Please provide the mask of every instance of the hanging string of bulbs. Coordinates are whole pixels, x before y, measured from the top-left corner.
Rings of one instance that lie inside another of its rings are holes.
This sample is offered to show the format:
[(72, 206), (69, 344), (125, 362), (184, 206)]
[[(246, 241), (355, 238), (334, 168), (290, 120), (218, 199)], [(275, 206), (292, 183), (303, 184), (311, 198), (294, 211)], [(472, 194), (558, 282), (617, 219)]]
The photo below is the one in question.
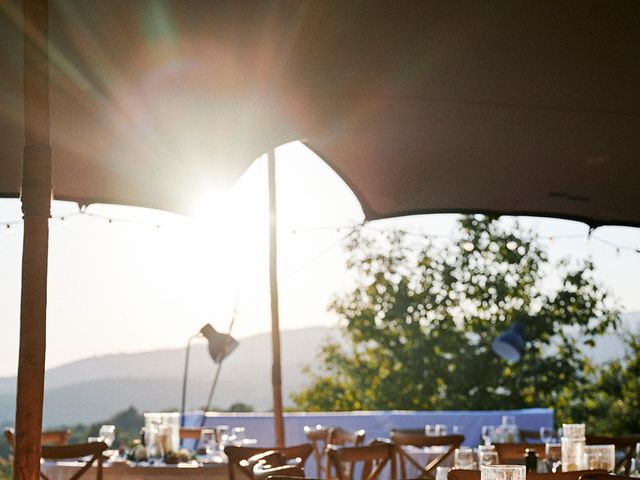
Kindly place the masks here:
[[(451, 239), (451, 234), (441, 234), (427, 233), (423, 231), (414, 231), (407, 229), (375, 227), (369, 224), (357, 224), (357, 225), (333, 227), (313, 227), (293, 230), (294, 234), (300, 232), (323, 230), (334, 230), (339, 233), (346, 230), (351, 231), (362, 229), (382, 233), (393, 231), (402, 235), (428, 239)], [(596, 241), (615, 250), (617, 254), (624, 252), (640, 254), (640, 248), (628, 245), (618, 244), (595, 234), (593, 229), (589, 229), (586, 235), (582, 234), (542, 235), (535, 236), (537, 240), (546, 241), (553, 245), (556, 241), (569, 240), (576, 240), (583, 239), (589, 242)], [(518, 241), (512, 240), (507, 242), (506, 246), (510, 251), (515, 251), (519, 246)], [(465, 242), (461, 247), (467, 251), (471, 251), (476, 247), (470, 242)]]
[[(82, 206), (78, 211), (74, 211), (63, 214), (53, 215), (50, 217), (50, 221), (56, 222), (59, 226), (67, 226), (70, 218), (82, 216), (95, 218), (103, 220), (110, 224), (115, 223), (121, 223), (130, 224), (151, 226), (157, 229), (161, 228), (163, 224), (157, 223), (152, 223), (125, 218), (105, 215), (87, 210), (86, 206)], [(21, 220), (0, 222), (0, 230), (7, 234), (12, 234), (16, 232), (16, 226), (22, 225), (23, 221)]]
[[(451, 239), (451, 234), (442, 234), (426, 233), (422, 231), (413, 231), (408, 229), (388, 228), (383, 228), (366, 223), (359, 223), (354, 225), (334, 226), (324, 226), (300, 228), (290, 230), (294, 234), (303, 232), (324, 231), (332, 230), (341, 233), (347, 232), (340, 240), (343, 240), (359, 229), (365, 229), (371, 231), (383, 233), (393, 231), (403, 235), (411, 236), (429, 239)], [(548, 241), (551, 245), (556, 241), (582, 239), (589, 241), (596, 241), (615, 250), (617, 254), (628, 252), (640, 254), (640, 248), (628, 245), (618, 244), (595, 234), (590, 228), (587, 234), (541, 235), (537, 236), (537, 240)], [(51, 220), (62, 226), (67, 225), (70, 217), (84, 216), (101, 219), (110, 224), (115, 223), (122, 223), (151, 226), (159, 230), (163, 224), (147, 222), (120, 217), (108, 216), (87, 210), (86, 206), (82, 206), (78, 211), (51, 216)], [(0, 222), (0, 230), (6, 234), (12, 234), (16, 232), (16, 226), (21, 225), (23, 220)], [(506, 247), (514, 252), (519, 246), (517, 242), (513, 240), (506, 243)], [(474, 247), (471, 242), (466, 242), (461, 247), (470, 252)], [(336, 242), (330, 246), (332, 248), (342, 242)]]

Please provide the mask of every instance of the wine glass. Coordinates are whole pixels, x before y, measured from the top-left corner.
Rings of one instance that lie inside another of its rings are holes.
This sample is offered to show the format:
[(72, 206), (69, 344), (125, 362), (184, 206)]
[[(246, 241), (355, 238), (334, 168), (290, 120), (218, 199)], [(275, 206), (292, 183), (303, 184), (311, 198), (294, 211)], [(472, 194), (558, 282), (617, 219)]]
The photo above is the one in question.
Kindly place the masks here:
[(545, 443), (545, 452), (546, 462), (551, 472), (555, 473), (561, 464), (562, 454), (562, 445), (559, 443)]
[(443, 424), (436, 424), (434, 428), (435, 437), (436, 436), (446, 436), (447, 434), (447, 425)]
[(546, 427), (540, 427), (540, 437), (541, 441), (545, 444), (550, 443), (554, 440), (554, 432), (552, 428)]
[(232, 437), (235, 445), (238, 446), (242, 446), (244, 442), (245, 438), (245, 427), (235, 427), (232, 431)]
[(470, 447), (461, 447), (456, 449), (454, 455), (454, 463), (456, 468), (461, 469), (473, 469), (474, 466), (473, 451)]
[(104, 443), (110, 448), (115, 440), (115, 425), (102, 425), (99, 430), (99, 434), (103, 439)]
[(485, 445), (491, 445), (492, 442), (495, 437), (496, 431), (496, 426), (492, 425), (484, 425), (482, 426), (481, 435)]

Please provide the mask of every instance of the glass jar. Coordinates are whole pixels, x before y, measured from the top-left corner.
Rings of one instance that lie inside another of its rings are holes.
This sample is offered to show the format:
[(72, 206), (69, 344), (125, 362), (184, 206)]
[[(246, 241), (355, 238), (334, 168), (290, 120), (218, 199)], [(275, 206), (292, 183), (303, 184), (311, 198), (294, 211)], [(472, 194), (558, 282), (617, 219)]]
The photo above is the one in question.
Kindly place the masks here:
[(564, 472), (581, 470), (584, 469), (583, 464), (583, 458), (585, 442), (585, 424), (563, 424), (563, 435), (561, 439), (562, 457), (562, 471)]

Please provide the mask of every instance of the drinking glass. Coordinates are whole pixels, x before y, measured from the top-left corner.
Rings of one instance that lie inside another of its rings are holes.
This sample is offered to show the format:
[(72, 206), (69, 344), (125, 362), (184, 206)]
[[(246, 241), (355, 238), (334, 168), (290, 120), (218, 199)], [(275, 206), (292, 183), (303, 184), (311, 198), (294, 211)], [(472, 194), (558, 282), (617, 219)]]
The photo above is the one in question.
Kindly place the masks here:
[(614, 471), (615, 467), (615, 445), (610, 444), (608, 445), (588, 445), (584, 446), (583, 463), (584, 468), (590, 470), (605, 470), (610, 473)]
[(245, 427), (235, 427), (232, 431), (232, 435), (233, 441), (236, 446), (240, 446), (244, 443), (245, 437)]
[(545, 443), (545, 459), (548, 466), (549, 470), (554, 473), (558, 471), (558, 469), (561, 465), (562, 451), (562, 447), (561, 443)]
[(484, 425), (482, 426), (481, 435), (485, 445), (491, 445), (495, 437), (496, 433), (496, 426), (492, 425)]
[(526, 467), (523, 465), (489, 465), (480, 467), (481, 475), (481, 480), (526, 480)]
[(427, 424), (425, 427), (425, 435), (428, 436), (434, 436), (435, 434), (435, 429), (433, 425)]
[(201, 431), (201, 435), (199, 444), (199, 448), (203, 450), (208, 459), (210, 458), (216, 449), (215, 440), (215, 435), (213, 429), (204, 429)]
[(436, 424), (434, 428), (434, 432), (436, 436), (443, 436), (447, 435), (447, 425), (443, 424)]
[(554, 432), (552, 428), (544, 427), (540, 427), (540, 438), (542, 442), (543, 443), (548, 444), (546, 443), (551, 443), (554, 439)]
[(474, 468), (473, 450), (468, 447), (461, 447), (456, 449), (454, 455), (454, 464), (456, 468), (469, 470)]
[(502, 418), (502, 425), (505, 426), (516, 426), (516, 417), (512, 415), (503, 415)]
[(463, 432), (463, 426), (461, 425), (453, 425), (452, 428), (452, 433), (455, 434), (462, 434)]
[(115, 425), (101, 425), (99, 432), (99, 436), (103, 437), (104, 443), (110, 448), (115, 440)]
[(498, 465), (498, 455), (497, 451), (493, 450), (480, 450), (478, 453), (478, 462), (480, 466), (493, 465)]
[(218, 441), (219, 441), (221, 446), (221, 450), (223, 450), (225, 446), (229, 444), (230, 428), (228, 425), (219, 425), (215, 427), (217, 435)]
[(436, 472), (436, 476), (435, 480), (447, 480), (448, 476), (448, 472), (452, 469), (450, 467), (440, 466), (438, 466)]

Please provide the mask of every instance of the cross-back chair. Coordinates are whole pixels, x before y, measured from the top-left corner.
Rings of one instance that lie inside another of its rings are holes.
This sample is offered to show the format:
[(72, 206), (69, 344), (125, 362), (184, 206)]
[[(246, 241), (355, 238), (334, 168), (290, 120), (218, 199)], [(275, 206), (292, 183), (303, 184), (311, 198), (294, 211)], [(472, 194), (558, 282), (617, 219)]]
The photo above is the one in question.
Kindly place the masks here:
[(392, 443), (381, 441), (374, 441), (366, 446), (344, 446), (328, 445), (327, 452), (329, 461), (334, 467), (338, 480), (354, 480), (354, 466), (358, 463), (361, 473), (360, 480), (377, 480), (385, 467), (390, 464), (390, 476), (391, 480), (396, 480), (395, 453), (395, 449)]
[[(103, 442), (92, 442), (90, 443), (56, 446), (43, 446), (41, 452), (41, 457), (45, 460), (54, 460), (52, 461), (71, 459), (86, 459), (84, 465), (71, 476), (68, 480), (76, 480), (86, 473), (96, 463), (96, 480), (103, 480), (103, 463), (105, 459), (103, 452), (109, 447)], [(44, 473), (40, 472), (41, 479), (50, 480)]]
[(524, 430), (520, 429), (519, 432), (520, 439), (522, 443), (533, 444), (541, 443), (540, 431), (528, 430)]
[(323, 426), (319, 424), (314, 427), (306, 426), (304, 428), (304, 432), (307, 439), (311, 444), (313, 448), (313, 452), (316, 468), (316, 476), (321, 477), (326, 470), (326, 455), (325, 450), (328, 443), (328, 434), (332, 427)]
[[(48, 445), (57, 446), (66, 445), (71, 435), (71, 431), (67, 430), (54, 430), (42, 432), (42, 445)], [(5, 438), (11, 450), (14, 450), (15, 446), (15, 432), (13, 428), (9, 427), (4, 430)]]
[[(464, 440), (464, 436), (459, 434), (439, 436), (428, 436), (421, 430), (413, 430), (393, 429), (390, 436), (393, 443), (395, 444), (400, 468), (400, 478), (407, 478), (407, 465), (413, 465), (420, 473), (419, 478), (435, 478), (436, 469), (440, 465), (461, 445)], [(442, 451), (435, 454), (426, 464), (413, 456), (406, 447), (415, 447), (419, 448), (432, 447), (437, 446), (443, 447)]]
[(331, 478), (331, 464), (327, 460), (326, 449), (328, 445), (349, 446), (360, 446), (364, 444), (365, 436), (365, 430), (350, 431), (336, 426), (332, 427), (317, 425), (314, 427), (304, 426), (305, 435), (313, 446), (313, 451), (316, 467), (316, 473), (318, 477), (324, 476), (326, 479)]
[(247, 463), (253, 464), (252, 472), (254, 480), (266, 480), (274, 476), (285, 476), (297, 478), (305, 478), (304, 469), (298, 465), (288, 465), (284, 456), (278, 451), (273, 450), (265, 453), (256, 455), (247, 460)]
[(631, 463), (636, 451), (636, 446), (640, 441), (640, 437), (622, 437), (608, 436), (586, 435), (586, 445), (592, 445), (611, 444), (615, 445), (616, 451), (620, 451), (624, 453), (616, 462), (614, 472), (621, 472), (628, 476), (630, 473), (631, 467)]
[(533, 449), (538, 454), (539, 458), (545, 457), (545, 444), (510, 443), (500, 443), (494, 445), (498, 454), (499, 462), (502, 464), (507, 464), (516, 462), (522, 464), (524, 463), (525, 449)]
[[(259, 454), (267, 454), (274, 455), (273, 451), (282, 456), (283, 462), (295, 462), (294, 464), (303, 468), (313, 449), (312, 444), (306, 443), (304, 444), (280, 448), (272, 447), (254, 447), (226, 446), (224, 451), (228, 458), (228, 466), (229, 480), (235, 480), (237, 471), (241, 472), (245, 476), (253, 480), (253, 468), (260, 459)], [(248, 459), (252, 459), (251, 463)]]

